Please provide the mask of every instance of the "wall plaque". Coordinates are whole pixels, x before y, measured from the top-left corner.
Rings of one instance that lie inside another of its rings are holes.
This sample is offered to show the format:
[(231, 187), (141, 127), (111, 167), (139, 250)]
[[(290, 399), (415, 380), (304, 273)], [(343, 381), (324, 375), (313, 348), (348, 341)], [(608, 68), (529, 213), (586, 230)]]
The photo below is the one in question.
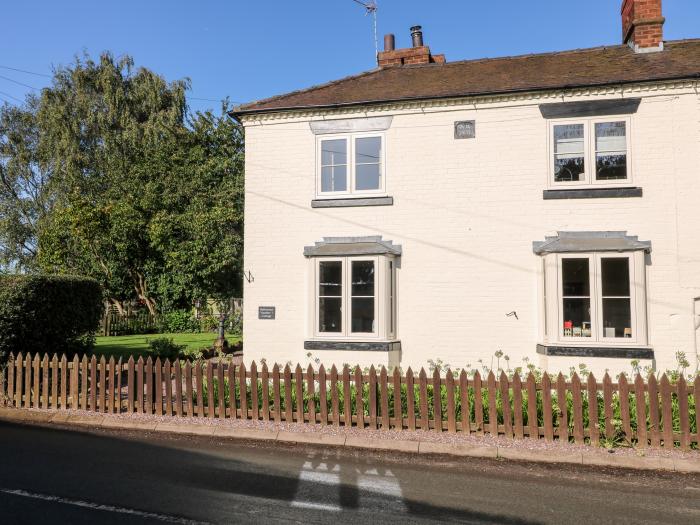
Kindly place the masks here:
[(454, 124), (454, 139), (468, 139), (475, 138), (475, 120), (469, 120), (467, 121), (456, 121)]
[(272, 306), (259, 306), (258, 311), (258, 318), (265, 320), (274, 320), (276, 312), (276, 307)]

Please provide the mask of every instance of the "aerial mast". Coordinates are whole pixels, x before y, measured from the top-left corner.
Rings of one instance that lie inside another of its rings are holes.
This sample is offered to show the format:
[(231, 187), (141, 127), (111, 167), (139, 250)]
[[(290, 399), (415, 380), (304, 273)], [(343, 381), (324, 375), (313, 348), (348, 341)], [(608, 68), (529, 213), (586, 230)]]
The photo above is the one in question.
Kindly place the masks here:
[(365, 15), (371, 15), (373, 19), (374, 42), (375, 50), (375, 61), (378, 54), (378, 47), (377, 24), (377, 12), (378, 8), (377, 4), (375, 0), (369, 0), (365, 1), (359, 0), (352, 0), (361, 6), (365, 9)]

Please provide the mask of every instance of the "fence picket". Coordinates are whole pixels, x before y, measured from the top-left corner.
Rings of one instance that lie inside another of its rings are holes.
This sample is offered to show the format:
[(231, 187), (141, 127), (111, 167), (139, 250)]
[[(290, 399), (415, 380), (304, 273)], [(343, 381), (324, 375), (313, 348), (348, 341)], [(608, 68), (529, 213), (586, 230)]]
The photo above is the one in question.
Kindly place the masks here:
[[(51, 393), (53, 407), (56, 408), (66, 409), (67, 407), (65, 402), (66, 396), (63, 395), (63, 388), (61, 388), (60, 406), (59, 403), (59, 375), (63, 378), (63, 369), (59, 370), (59, 363), (57, 355), (53, 354), (50, 366), (52, 370)], [(64, 356), (63, 354), (61, 363), (66, 369), (67, 365), (63, 361)], [(61, 387), (65, 384), (65, 381), (61, 381)]]
[(173, 416), (173, 377), (171, 363), (167, 356), (163, 364), (164, 397), (163, 401), (163, 413), (167, 416)]
[(285, 422), (293, 422), (293, 410), (292, 391), (291, 370), (289, 365), (287, 364), (284, 370), (284, 390), (285, 394), (284, 398), (285, 412)]
[(281, 416), (282, 414), (280, 388), (280, 379), (279, 366), (275, 364), (272, 371), (273, 379), (273, 396), (274, 416), (275, 422), (279, 423), (282, 419)]
[(304, 408), (303, 385), (303, 379), (301, 366), (298, 363), (295, 369), (295, 378), (294, 382), (295, 386), (296, 402), (296, 421), (300, 423), (304, 423)]
[(45, 353), (41, 363), (42, 373), (41, 408), (45, 409), (49, 409), (49, 377), (50, 371), (48, 354)]
[(613, 439), (614, 431), (612, 422), (613, 416), (613, 390), (611, 378), (607, 372), (606, 372), (603, 378), (603, 394), (604, 414), (605, 427), (604, 425), (605, 438), (609, 439)]
[(31, 354), (27, 353), (24, 366), (25, 374), (24, 382), (25, 386), (25, 391), (23, 407), (26, 408), (30, 408), (31, 406), (32, 371), (32, 367)]
[(447, 431), (452, 433), (456, 432), (456, 421), (455, 398), (455, 394), (454, 375), (450, 369), (448, 368), (446, 372), (446, 379), (445, 377), (447, 402), (446, 408), (447, 416)]
[(482, 382), (480, 373), (477, 370), (474, 375), (473, 383), (474, 393), (474, 407), (476, 431), (477, 435), (484, 435), (485, 428), (484, 427), (484, 420)]
[(208, 361), (202, 366), (206, 367), (206, 381), (207, 389), (206, 408), (205, 412), (207, 417), (211, 418), (215, 418), (215, 401), (213, 365), (213, 361)]
[(40, 367), (40, 362), (39, 353), (37, 352), (34, 357), (32, 364), (33, 379), (32, 400), (32, 408), (40, 408), (40, 388), (41, 384)]
[(498, 435), (498, 416), (497, 412), (496, 389), (495, 376), (492, 370), (487, 377), (487, 388), (489, 432), (492, 436), (497, 437)]
[(469, 391), (468, 380), (466, 371), (462, 370), (459, 381), (460, 403), (460, 414), (461, 430), (468, 435), (471, 431), (471, 418), (469, 398)]
[(239, 384), (240, 406), (240, 417), (244, 420), (248, 419), (248, 404), (247, 389), (246, 368), (244, 363), (241, 363), (238, 371), (239, 373)]
[(338, 428), (340, 424), (339, 397), (338, 390), (338, 377), (336, 365), (332, 365), (331, 370), (331, 379), (330, 383), (331, 393), (331, 408), (333, 424)]
[(568, 443), (569, 434), (568, 431), (568, 405), (566, 397), (566, 382), (561, 371), (557, 378), (556, 388), (557, 394), (558, 416), (558, 421), (559, 439), (561, 442)]
[(88, 361), (87, 356), (84, 355), (81, 362), (81, 381), (80, 404), (82, 410), (88, 410), (88, 378), (89, 374)]
[(15, 399), (15, 408), (21, 408), (22, 404), (23, 380), (23, 364), (24, 364), (22, 352), (19, 352), (15, 361), (16, 369), (15, 392), (14, 391)]
[(509, 390), (509, 381), (504, 371), (501, 371), (500, 381), (499, 379), (502, 407), (502, 413), (504, 424), (504, 433), (506, 437), (511, 438), (513, 437), (513, 428), (510, 399)]
[(224, 364), (220, 359), (216, 366), (217, 376), (217, 382), (218, 404), (218, 416), (221, 420), (226, 418), (226, 408), (225, 395), (226, 387), (224, 377)]
[(236, 394), (236, 380), (235, 367), (233, 363), (230, 363), (228, 367), (227, 374), (229, 391), (230, 419), (237, 419), (237, 406), (238, 400)]
[(183, 414), (182, 383), (182, 368), (181, 363), (179, 359), (177, 359), (174, 364), (175, 378), (175, 414), (180, 418)]
[(398, 366), (395, 366), (393, 372), (393, 404), (395, 423), (395, 429), (402, 430), (403, 426), (402, 396), (401, 391), (401, 375)]
[(542, 387), (543, 409), (543, 418), (544, 436), (545, 440), (549, 442), (553, 441), (554, 430), (553, 427), (553, 410), (551, 388), (551, 381), (548, 374), (545, 372), (542, 377)]
[(158, 416), (163, 415), (163, 366), (158, 356), (154, 363), (154, 413)]
[[(75, 355), (72, 362), (72, 366), (70, 374), (70, 393), (71, 399), (70, 408), (74, 410), (79, 409), (79, 379), (80, 375), (79, 364), (79, 360), (77, 355)], [(54, 408), (57, 403), (56, 395), (52, 388), (52, 393)], [(55, 371), (53, 376), (56, 376)]]
[(308, 421), (312, 424), (316, 423), (315, 393), (315, 384), (314, 371), (310, 363), (307, 368), (307, 380), (306, 378), (308, 397), (307, 407), (308, 417)]
[(683, 375), (681, 375), (676, 385), (679, 411), (680, 427), (680, 446), (681, 450), (689, 450), (689, 434), (690, 436), (688, 401), (687, 383)]
[(185, 375), (185, 397), (183, 401), (186, 408), (187, 417), (194, 417), (195, 413), (194, 408), (193, 376), (193, 368), (191, 362), (188, 360), (186, 360), (184, 369)]
[(377, 377), (375, 367), (371, 364), (369, 372), (369, 402), (368, 411), (369, 413), (368, 428), (373, 429), (377, 429)]
[(406, 373), (407, 399), (407, 428), (412, 431), (416, 429), (416, 418), (415, 395), (414, 379), (412, 370), (409, 366)]
[(14, 356), (11, 352), (8, 359), (7, 374), (7, 389), (6, 394), (7, 402), (10, 406), (14, 406), (15, 373), (15, 369), (16, 365)]
[(441, 394), (441, 380), (439, 371), (436, 367), (433, 374), (433, 379), (432, 383), (433, 387), (433, 404), (434, 426), (434, 430), (437, 432), (442, 432), (442, 417)]
[(328, 416), (327, 393), (327, 380), (325, 368), (322, 363), (319, 368), (319, 399), (320, 417), (320, 421), (322, 425), (328, 425)]
[(121, 414), (122, 406), (122, 384), (123, 366), (122, 357), (120, 357), (117, 363), (116, 369), (117, 373), (117, 380), (116, 378), (117, 385), (115, 397), (116, 405), (116, 412)]
[(262, 393), (262, 418), (265, 422), (270, 420), (269, 386), (269, 373), (267, 365), (263, 360), (261, 373)]
[(115, 411), (115, 361), (113, 356), (111, 356), (108, 363), (108, 385), (107, 408), (107, 413), (114, 413)]
[(623, 431), (625, 434), (626, 439), (631, 446), (632, 443), (632, 437), (629, 403), (629, 392), (627, 380), (625, 374), (621, 373), (618, 380), (618, 388), (619, 404)]
[(381, 419), (382, 430), (390, 430), (389, 398), (388, 391), (388, 374), (386, 369), (383, 365), (380, 374), (380, 397)]
[(600, 432), (599, 419), (597, 387), (597, 383), (593, 374), (589, 373), (587, 384), (588, 405), (589, 421), (589, 429), (590, 443), (595, 446), (600, 446)]
[(636, 412), (637, 434), (637, 447), (642, 448), (646, 448), (648, 444), (647, 431), (646, 407), (647, 403), (645, 397), (644, 382), (640, 374), (638, 373), (635, 379), (635, 398)]
[(660, 382), (661, 398), (662, 421), (663, 429), (663, 448), (670, 450), (674, 448), (673, 430), (672, 423), (672, 399), (671, 386), (666, 374), (663, 374)]
[(202, 418), (205, 416), (204, 409), (203, 392), (204, 388), (203, 383), (204, 382), (203, 375), (202, 362), (199, 360), (195, 362), (194, 372), (196, 384), (196, 389), (197, 417)]
[(68, 392), (68, 363), (66, 355), (62, 354), (60, 362), (55, 365), (56, 372), (53, 374), (56, 375), (55, 382), (58, 383), (58, 376), (60, 373), (60, 405), (63, 410), (68, 408), (67, 404)]
[(348, 365), (344, 365), (343, 370), (342, 380), (343, 384), (343, 391), (344, 411), (343, 415), (344, 419), (344, 425), (351, 428), (352, 424), (351, 397), (350, 378), (350, 374)]
[(356, 366), (354, 374), (356, 391), (355, 394), (355, 403), (356, 425), (359, 428), (365, 428), (364, 419), (363, 385), (362, 372), (358, 366)]
[(574, 373), (571, 380), (572, 385), (571, 389), (572, 391), (572, 398), (573, 436), (576, 444), (584, 444), (583, 413), (583, 409), (581, 387), (580, 377), (575, 373)]
[(423, 430), (429, 430), (428, 396), (427, 389), (427, 376), (423, 367), (419, 374), (419, 390), (420, 428)]
[(536, 380), (533, 373), (531, 371), (528, 375), (526, 387), (528, 403), (527, 409), (528, 419), (528, 437), (530, 438), (539, 439), (539, 430), (537, 410), (537, 401)]
[(513, 384), (512, 388), (513, 394), (513, 408), (514, 434), (516, 439), (524, 439), (523, 410), (522, 385), (520, 375), (516, 372), (513, 378)]
[(105, 407), (106, 391), (106, 361), (104, 356), (101, 356), (99, 363), (99, 375), (98, 404), (98, 408), (99, 412), (106, 412)]

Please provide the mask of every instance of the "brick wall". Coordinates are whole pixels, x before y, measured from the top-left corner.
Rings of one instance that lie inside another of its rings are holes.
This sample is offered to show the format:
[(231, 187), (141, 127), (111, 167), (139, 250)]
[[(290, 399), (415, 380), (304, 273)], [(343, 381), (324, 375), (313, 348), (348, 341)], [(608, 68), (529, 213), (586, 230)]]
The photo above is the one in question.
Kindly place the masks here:
[[(548, 182), (547, 125), (539, 113), (536, 100), (409, 110), (357, 113), (357, 117), (394, 114), (393, 124), (386, 134), (387, 154), (386, 179), (388, 194), (394, 197), (394, 206), (327, 209), (311, 209), (315, 186), (315, 139), (306, 119), (273, 120), (246, 125), (245, 270), (251, 272), (255, 281), (245, 284), (244, 323), (246, 360), (307, 362), (303, 344), (309, 323), (308, 262), (302, 255), (303, 247), (328, 236), (380, 235), (404, 247), (398, 274), (398, 334), (402, 344), (401, 356), (350, 352), (313, 352), (326, 363), (395, 364), (421, 366), (438, 357), (456, 367), (490, 365), (494, 351), (501, 350), (510, 357), (510, 367), (523, 365), (523, 357), (556, 371), (584, 361), (594, 370), (630, 369), (628, 360), (542, 358), (534, 352), (539, 339), (538, 278), (539, 258), (532, 253), (532, 242), (562, 230), (624, 230), (652, 243), (653, 250), (647, 266), (649, 339), (661, 370), (675, 365), (675, 351), (685, 351), (694, 366), (693, 298), (700, 296), (700, 184), (700, 97), (691, 89), (658, 89), (633, 94), (644, 98), (631, 126), (633, 185), (643, 187), (643, 198), (543, 201), (542, 193)], [(453, 123), (458, 120), (476, 120), (476, 139), (454, 140)], [(257, 308), (266, 305), (277, 306), (276, 320), (257, 320)], [(519, 318), (505, 316), (515, 310)], [(610, 92), (601, 98), (620, 96)]]

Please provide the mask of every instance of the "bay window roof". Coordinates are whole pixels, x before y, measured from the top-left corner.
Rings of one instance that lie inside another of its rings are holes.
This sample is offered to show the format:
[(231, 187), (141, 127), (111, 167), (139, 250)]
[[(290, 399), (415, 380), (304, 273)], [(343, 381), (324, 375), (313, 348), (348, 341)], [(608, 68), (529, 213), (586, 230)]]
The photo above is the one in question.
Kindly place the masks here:
[(561, 231), (557, 236), (545, 237), (545, 241), (539, 241), (533, 242), (533, 250), (535, 254), (540, 255), (551, 253), (607, 252), (643, 251), (651, 253), (651, 241), (640, 241), (637, 236), (628, 236), (626, 231), (603, 231), (565, 232)]
[(401, 255), (402, 249), (400, 245), (394, 245), (392, 241), (382, 240), (381, 236), (366, 236), (362, 237), (324, 237), (323, 241), (317, 242), (312, 246), (308, 246), (304, 247), (304, 256), (309, 257), (359, 256), (360, 255)]

